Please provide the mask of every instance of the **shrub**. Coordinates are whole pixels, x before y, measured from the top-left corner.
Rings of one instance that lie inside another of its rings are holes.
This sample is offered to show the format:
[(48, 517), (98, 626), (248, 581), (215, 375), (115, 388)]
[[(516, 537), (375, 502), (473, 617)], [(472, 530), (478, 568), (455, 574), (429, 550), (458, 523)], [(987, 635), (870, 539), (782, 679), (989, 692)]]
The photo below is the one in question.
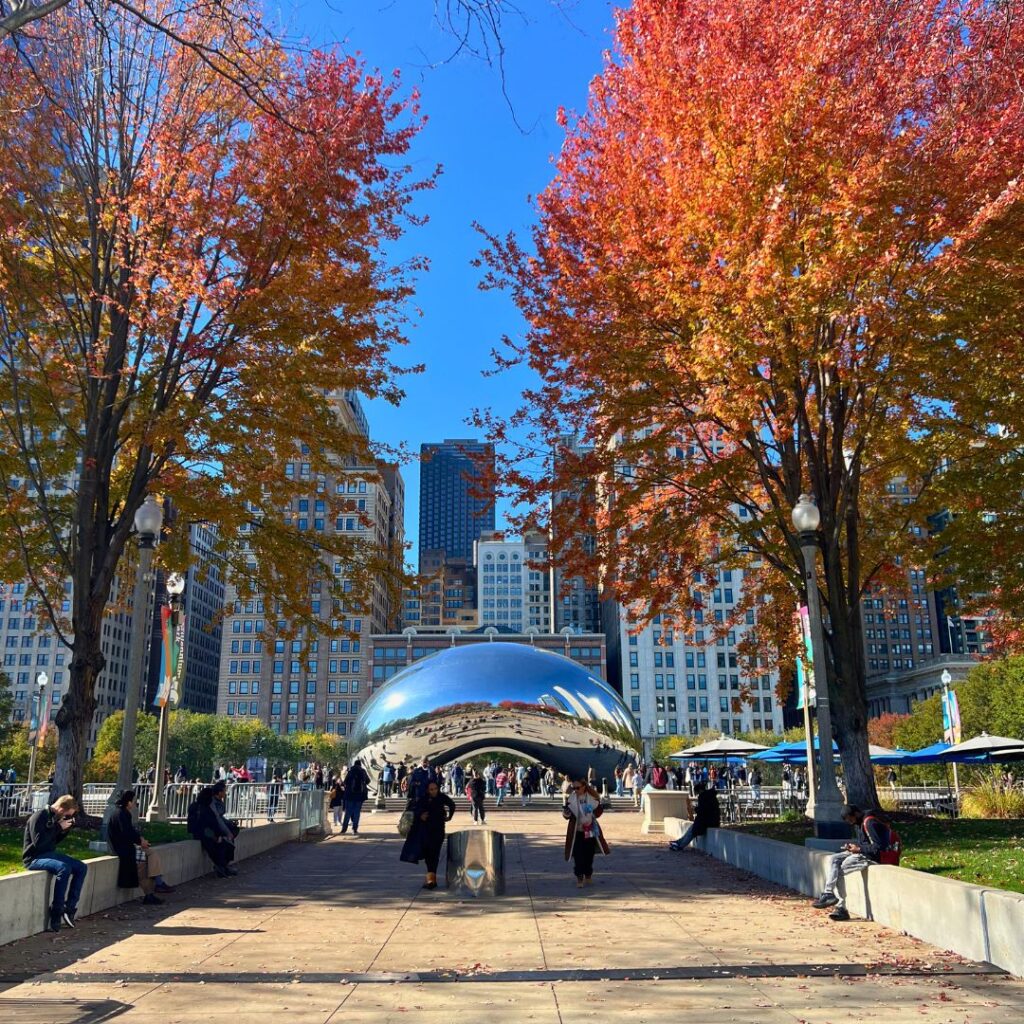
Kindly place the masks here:
[(996, 783), (990, 780), (963, 795), (961, 812), (963, 817), (989, 819), (1015, 819), (1024, 818), (1024, 791), (1017, 789), (1006, 791)]

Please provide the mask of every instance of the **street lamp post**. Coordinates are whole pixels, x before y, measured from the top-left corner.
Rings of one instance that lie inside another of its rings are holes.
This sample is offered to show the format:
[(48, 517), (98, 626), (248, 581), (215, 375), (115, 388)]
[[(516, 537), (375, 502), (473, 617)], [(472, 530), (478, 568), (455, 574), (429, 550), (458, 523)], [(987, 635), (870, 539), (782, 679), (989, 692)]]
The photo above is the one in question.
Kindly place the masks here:
[(129, 641), (128, 676), (117, 782), (111, 794), (105, 811), (102, 841), (106, 839), (106, 824), (116, 808), (117, 795), (132, 786), (134, 771), (134, 761), (138, 710), (145, 690), (145, 670), (146, 636), (151, 624), (147, 611), (153, 553), (163, 525), (163, 513), (161, 503), (152, 495), (148, 495), (134, 517), (135, 529), (138, 537), (139, 557), (134, 588), (132, 611), (132, 626)]
[(818, 776), (813, 818), (817, 837), (825, 839), (849, 838), (849, 827), (842, 821), (841, 811), (844, 801), (837, 785), (832, 747), (829, 688), (816, 568), (820, 512), (807, 494), (800, 497), (792, 512), (792, 521), (798, 535), (803, 558), (803, 572), (810, 630), (815, 683), (819, 746)]
[[(168, 715), (171, 704), (176, 702), (176, 682), (172, 676), (167, 692), (163, 694), (163, 700), (160, 710), (154, 782), (154, 792), (146, 816), (147, 821), (166, 821), (168, 816), (165, 804), (165, 791), (164, 778), (168, 747)], [(177, 573), (171, 573), (166, 580), (166, 588), (170, 613), (168, 626), (172, 645), (177, 643), (178, 618), (181, 600), (185, 587), (184, 577)], [(169, 674), (173, 673), (176, 666), (169, 660), (164, 669)]]
[(36, 735), (32, 737), (27, 784), (27, 798), (29, 809), (31, 811), (32, 796), (38, 741), (38, 732), (43, 727), (42, 717), (46, 712), (45, 692), (49, 680), (46, 672), (39, 672), (36, 678), (37, 692), (32, 698), (35, 703), (37, 728)]

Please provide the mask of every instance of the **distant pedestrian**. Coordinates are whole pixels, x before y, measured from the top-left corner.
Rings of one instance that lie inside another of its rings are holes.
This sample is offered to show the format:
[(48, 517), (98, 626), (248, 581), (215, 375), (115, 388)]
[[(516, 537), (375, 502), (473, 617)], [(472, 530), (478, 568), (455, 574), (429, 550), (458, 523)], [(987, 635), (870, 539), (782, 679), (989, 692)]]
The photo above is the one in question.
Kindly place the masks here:
[(80, 895), (87, 873), (87, 866), (80, 860), (58, 852), (56, 848), (73, 826), (78, 804), (73, 795), (60, 796), (51, 806), (32, 813), (26, 824), (23, 846), (23, 863), (29, 871), (45, 871), (55, 876), (53, 900), (50, 908), (47, 931), (59, 931), (62, 923), (74, 929)]
[(271, 780), (267, 786), (267, 817), (269, 822), (274, 822), (278, 808), (283, 785), (283, 779), (279, 771), (275, 771)]
[(468, 787), (474, 822), (485, 823), (485, 812), (484, 803), (486, 792), (486, 784), (479, 771), (474, 769)]
[(597, 819), (602, 813), (599, 793), (583, 778), (574, 781), (567, 801), (563, 809), (563, 815), (568, 822), (565, 844), (565, 860), (572, 859), (578, 889), (592, 883), (594, 858), (599, 847), (605, 854), (609, 853), (609, 848)]
[(424, 888), (432, 890), (437, 888), (437, 870), (445, 836), (445, 827), (456, 811), (456, 806), (449, 796), (440, 792), (438, 781), (434, 779), (427, 784), (426, 791), (412, 806), (413, 824), (403, 846), (400, 860), (414, 864), (424, 859), (426, 866), (426, 877)]
[(329, 808), (332, 813), (332, 825), (341, 829), (344, 800), (344, 791), (342, 783), (339, 778), (334, 781), (329, 792)]
[(358, 835), (359, 823), (363, 804), (368, 799), (369, 785), (369, 776), (363, 767), (360, 759), (356, 759), (346, 775), (344, 785), (344, 816), (341, 830), (343, 835), (347, 832), (350, 822), (354, 835)]
[(894, 793), (897, 787), (898, 775), (894, 767), (890, 767), (888, 774), (888, 784), (891, 789)]
[(409, 776), (408, 795), (410, 800), (419, 800), (426, 792), (429, 781), (437, 781), (436, 772), (432, 770), (428, 758), (424, 757), (421, 764), (415, 768)]
[(757, 800), (761, 800), (762, 775), (761, 770), (756, 766), (750, 774), (750, 788), (753, 799)]
[(385, 798), (391, 797), (395, 778), (395, 771), (394, 767), (390, 761), (385, 763), (382, 773), (383, 794)]
[(496, 792), (497, 793), (495, 806), (500, 807), (503, 803), (508, 790), (509, 778), (509, 774), (504, 768), (500, 768), (497, 773), (495, 778)]

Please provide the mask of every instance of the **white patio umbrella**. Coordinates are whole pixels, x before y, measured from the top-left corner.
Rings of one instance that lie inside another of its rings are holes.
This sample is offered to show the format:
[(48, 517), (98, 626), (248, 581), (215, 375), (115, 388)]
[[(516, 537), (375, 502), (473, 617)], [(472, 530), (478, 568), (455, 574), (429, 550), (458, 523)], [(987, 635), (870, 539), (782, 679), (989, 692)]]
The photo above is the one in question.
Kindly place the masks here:
[(980, 736), (950, 747), (941, 754), (942, 760), (957, 760), (964, 756), (972, 756), (985, 755), (993, 759), (1024, 759), (1024, 740), (995, 736), (982, 732)]
[(670, 759), (685, 760), (708, 760), (731, 757), (745, 757), (769, 749), (765, 746), (759, 744), (742, 741), (727, 737), (723, 737), (678, 752), (670, 755)]

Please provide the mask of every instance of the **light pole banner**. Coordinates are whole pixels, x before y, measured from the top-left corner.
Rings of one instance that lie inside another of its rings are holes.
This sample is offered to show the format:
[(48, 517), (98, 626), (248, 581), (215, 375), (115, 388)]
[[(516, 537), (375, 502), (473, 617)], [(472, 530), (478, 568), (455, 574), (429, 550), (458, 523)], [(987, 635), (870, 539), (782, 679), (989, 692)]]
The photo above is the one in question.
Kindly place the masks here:
[(44, 745), (45, 739), (49, 725), (50, 711), (50, 691), (47, 690), (44, 698), (40, 696), (42, 707), (39, 715), (37, 735), (37, 747), (41, 749)]
[(160, 682), (154, 700), (154, 706), (162, 708), (169, 703), (173, 706), (177, 705), (184, 675), (185, 661), (184, 652), (186, 615), (173, 613), (169, 606), (165, 605), (161, 608), (161, 665), (159, 678)]
[(41, 693), (33, 693), (31, 700), (30, 722), (29, 726), (28, 741), (31, 744), (37, 740), (40, 723), (40, 711)]
[(797, 709), (803, 709), (805, 701), (805, 692), (808, 696), (807, 702), (811, 707), (815, 706), (816, 700), (815, 681), (813, 663), (813, 651), (808, 610), (807, 606), (801, 606), (799, 610), (797, 627), (801, 636), (803, 653), (798, 655), (796, 661), (797, 689)]
[(948, 744), (953, 745), (961, 742), (961, 720), (957, 697), (954, 690), (948, 688), (943, 692), (942, 700), (944, 739)]

